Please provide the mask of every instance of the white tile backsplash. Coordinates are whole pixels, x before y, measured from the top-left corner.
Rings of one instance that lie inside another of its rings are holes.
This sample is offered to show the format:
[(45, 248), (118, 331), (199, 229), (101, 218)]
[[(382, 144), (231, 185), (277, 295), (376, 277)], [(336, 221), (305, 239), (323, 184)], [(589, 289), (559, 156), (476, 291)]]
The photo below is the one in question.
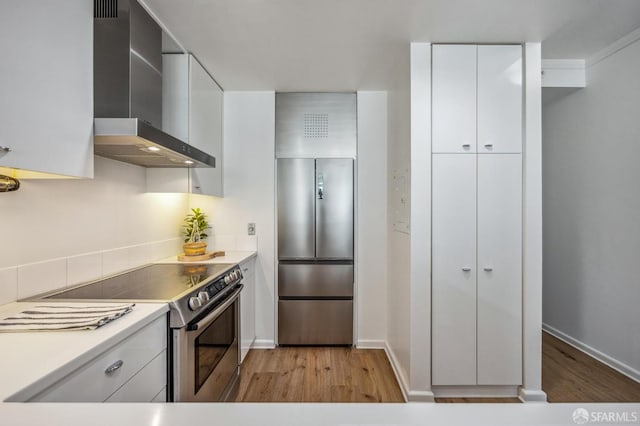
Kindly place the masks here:
[(67, 280), (67, 258), (60, 258), (53, 260), (19, 266), (17, 269), (18, 287), (18, 299), (22, 299), (46, 292), (65, 287)]
[[(175, 255), (181, 252), (183, 239), (179, 238), (173, 238), (138, 245), (84, 254), (41, 262), (0, 269), (0, 305), (12, 302), (39, 294), (90, 281), (117, 273)], [(236, 239), (230, 239), (235, 244)]]
[(94, 280), (100, 278), (102, 275), (102, 253), (93, 253), (71, 257), (67, 258), (67, 285), (70, 286)]
[(102, 252), (103, 263), (102, 264), (102, 272), (103, 276), (108, 276), (127, 269), (129, 268), (128, 252), (128, 248), (122, 248), (118, 249), (110, 250)]
[[(236, 250), (236, 235), (215, 235), (213, 238), (214, 242), (213, 244), (214, 250), (219, 251), (221, 250), (226, 251), (231, 251)], [(211, 245), (211, 240), (207, 242)]]
[(167, 257), (174, 256), (182, 251), (182, 239), (177, 238), (158, 242), (152, 244), (152, 261), (155, 261), (167, 258)]
[(12, 302), (17, 300), (17, 268), (15, 267), (0, 269), (0, 305)]
[(134, 268), (151, 262), (152, 256), (152, 243), (148, 244), (144, 244), (133, 246), (127, 248), (128, 268)]

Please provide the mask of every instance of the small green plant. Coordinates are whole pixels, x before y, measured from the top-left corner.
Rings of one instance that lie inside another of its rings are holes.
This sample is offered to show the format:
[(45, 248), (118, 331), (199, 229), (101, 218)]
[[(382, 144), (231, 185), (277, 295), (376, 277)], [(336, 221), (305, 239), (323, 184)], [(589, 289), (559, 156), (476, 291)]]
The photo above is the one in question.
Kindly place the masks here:
[(207, 233), (208, 224), (207, 219), (207, 215), (198, 208), (194, 208), (191, 213), (186, 216), (184, 220), (185, 223), (183, 231), (185, 238), (184, 243), (190, 243), (199, 242), (208, 237)]

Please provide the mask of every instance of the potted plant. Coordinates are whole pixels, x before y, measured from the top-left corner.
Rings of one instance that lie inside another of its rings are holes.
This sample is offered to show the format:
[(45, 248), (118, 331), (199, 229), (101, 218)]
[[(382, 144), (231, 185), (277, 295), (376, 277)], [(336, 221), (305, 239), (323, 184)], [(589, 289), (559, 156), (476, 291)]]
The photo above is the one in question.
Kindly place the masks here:
[(184, 220), (185, 223), (183, 231), (185, 238), (183, 247), (185, 255), (190, 256), (205, 255), (207, 243), (202, 241), (208, 237), (206, 232), (208, 227), (207, 215), (198, 208), (193, 208), (191, 213), (186, 216)]

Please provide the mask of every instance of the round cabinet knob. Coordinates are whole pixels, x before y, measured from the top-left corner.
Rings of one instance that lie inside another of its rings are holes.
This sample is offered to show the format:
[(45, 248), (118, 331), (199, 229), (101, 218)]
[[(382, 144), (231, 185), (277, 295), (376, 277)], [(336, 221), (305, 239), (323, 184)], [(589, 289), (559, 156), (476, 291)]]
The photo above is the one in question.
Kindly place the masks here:
[(202, 303), (198, 297), (191, 297), (188, 302), (188, 304), (189, 308), (193, 311), (197, 310), (202, 307)]
[(200, 301), (202, 305), (203, 305), (210, 300), (209, 294), (205, 291), (202, 291), (198, 293), (198, 298)]

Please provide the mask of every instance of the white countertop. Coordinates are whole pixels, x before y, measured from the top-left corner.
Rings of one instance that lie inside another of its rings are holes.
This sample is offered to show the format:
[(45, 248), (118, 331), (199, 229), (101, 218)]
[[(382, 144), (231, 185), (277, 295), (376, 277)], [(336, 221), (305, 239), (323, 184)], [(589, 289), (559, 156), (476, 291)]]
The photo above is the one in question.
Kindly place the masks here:
[(423, 403), (395, 404), (341, 403), (326, 404), (318, 403), (244, 403), (138, 404), (106, 403), (102, 404), (34, 403), (25, 404), (7, 403), (0, 405), (0, 424), (10, 426), (174, 426), (191, 425), (244, 426), (253, 425), (272, 426), (385, 425), (439, 426), (444, 425), (506, 425), (515, 426), (574, 425), (572, 414), (576, 408), (586, 408), (589, 412), (598, 411), (640, 414), (640, 404), (552, 404), (540, 403), (518, 404), (443, 404)]
[(219, 257), (204, 261), (192, 262), (177, 261), (177, 256), (173, 256), (153, 263), (170, 263), (187, 264), (191, 263), (206, 264), (218, 264), (231, 263), (235, 264), (244, 262), (244, 261), (257, 256), (257, 253), (254, 251), (226, 251), (225, 256)]
[[(57, 332), (36, 332), (0, 333), (0, 402), (10, 397), (15, 400), (25, 400), (46, 388), (129, 335), (135, 332), (168, 311), (168, 305), (161, 303), (137, 303), (131, 312), (95, 330)], [(15, 302), (0, 307), (0, 317), (12, 315), (39, 303), (37, 302)], [(81, 302), (76, 305), (86, 305)]]

